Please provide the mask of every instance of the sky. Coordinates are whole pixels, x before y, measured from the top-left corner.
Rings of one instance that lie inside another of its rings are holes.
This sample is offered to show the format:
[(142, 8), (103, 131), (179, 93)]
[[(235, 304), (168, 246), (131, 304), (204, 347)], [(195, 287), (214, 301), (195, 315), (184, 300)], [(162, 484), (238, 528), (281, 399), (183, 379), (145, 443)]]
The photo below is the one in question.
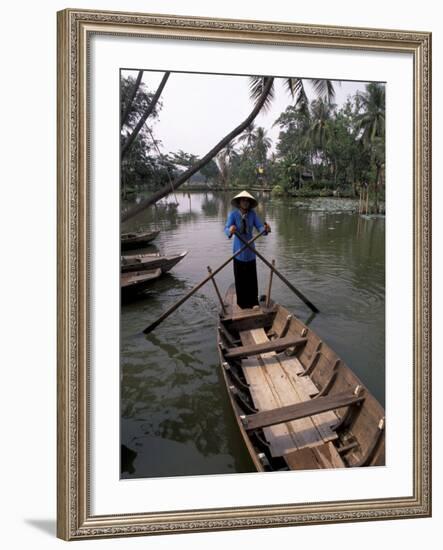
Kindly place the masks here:
[[(249, 77), (234, 75), (225, 75), (186, 73), (171, 73), (161, 97), (163, 104), (159, 119), (154, 125), (153, 132), (156, 138), (161, 140), (160, 150), (164, 154), (181, 150), (201, 157), (229, 132), (242, 122), (251, 112), (253, 104), (249, 96)], [(270, 110), (265, 113), (261, 112), (254, 121), (256, 126), (263, 126), (267, 131), (267, 136), (271, 138), (274, 149), (280, 129), (273, 125), (278, 116), (292, 103), (291, 97), (283, 85), (283, 79), (275, 79), (275, 97)], [(350, 81), (335, 81), (335, 102), (339, 107), (345, 102), (348, 96), (353, 94), (358, 90), (364, 90), (366, 83)], [(143, 81), (151, 92), (155, 92), (163, 76), (164, 72), (144, 71)], [(306, 83), (307, 94), (310, 100), (315, 97), (310, 86)], [(122, 71), (123, 76), (137, 76), (137, 71)]]

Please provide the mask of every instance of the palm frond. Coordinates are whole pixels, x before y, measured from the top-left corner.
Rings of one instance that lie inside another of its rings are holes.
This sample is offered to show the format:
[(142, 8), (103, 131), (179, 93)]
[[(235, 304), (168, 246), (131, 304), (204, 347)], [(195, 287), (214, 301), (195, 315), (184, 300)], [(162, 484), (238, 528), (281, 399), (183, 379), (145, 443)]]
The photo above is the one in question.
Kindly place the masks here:
[[(250, 97), (256, 105), (263, 92), (266, 85), (272, 77), (252, 76), (249, 81)], [(274, 86), (273, 84), (263, 105), (264, 112), (265, 111), (269, 110), (274, 97)]]
[(291, 77), (284, 80), (284, 84), (287, 89), (289, 93), (294, 99), (296, 95), (297, 95), (299, 86), (303, 84), (300, 78), (297, 78)]
[(237, 142), (242, 142), (246, 141), (248, 142), (252, 142), (254, 135), (255, 130), (255, 126), (254, 122), (251, 122), (251, 123), (243, 132), (238, 138)]
[(309, 79), (317, 96), (324, 98), (330, 105), (335, 97), (335, 91), (333, 82), (331, 80), (323, 79)]
[(304, 86), (303, 79), (296, 77), (293, 77), (285, 79), (284, 83), (288, 91), (293, 98), (295, 106), (301, 111), (307, 112), (309, 103)]

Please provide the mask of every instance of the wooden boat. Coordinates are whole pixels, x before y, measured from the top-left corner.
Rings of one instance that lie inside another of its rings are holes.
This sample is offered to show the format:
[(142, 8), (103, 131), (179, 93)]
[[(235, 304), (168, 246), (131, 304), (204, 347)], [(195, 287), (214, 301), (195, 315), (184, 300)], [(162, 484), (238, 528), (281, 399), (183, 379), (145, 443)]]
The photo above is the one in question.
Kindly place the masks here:
[(148, 244), (152, 241), (159, 235), (160, 231), (156, 230), (158, 231), (126, 233), (121, 234), (121, 246), (122, 250), (127, 250), (131, 249), (140, 248)]
[(135, 272), (122, 273), (120, 277), (121, 291), (122, 298), (127, 298), (139, 294), (148, 288), (155, 279), (159, 278), (162, 274), (161, 268), (150, 270), (146, 270)]
[(182, 253), (177, 255), (163, 256), (158, 253), (148, 254), (129, 255), (121, 257), (121, 269), (122, 273), (134, 271), (150, 270), (160, 268), (163, 273), (166, 273), (187, 255), (187, 250)]
[(235, 289), (231, 286), (225, 297), (225, 311), (221, 311), (218, 332), (219, 352), (223, 375), (231, 403), (246, 446), (258, 471), (320, 469), (385, 465), (385, 413), (383, 408), (359, 379), (336, 353), (309, 328), (282, 306), (271, 302), (266, 306), (264, 301), (253, 309), (239, 309), (236, 303)]

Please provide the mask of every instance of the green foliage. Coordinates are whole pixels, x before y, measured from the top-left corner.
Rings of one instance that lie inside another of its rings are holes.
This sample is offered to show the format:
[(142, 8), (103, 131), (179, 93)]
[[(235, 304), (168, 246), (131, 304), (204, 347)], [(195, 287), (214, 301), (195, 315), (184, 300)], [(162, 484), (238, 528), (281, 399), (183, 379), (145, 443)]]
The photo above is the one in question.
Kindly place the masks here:
[[(175, 166), (166, 159), (159, 159), (150, 125), (146, 123), (140, 131), (131, 147), (121, 163), (121, 188), (123, 196), (147, 185), (158, 187), (169, 181), (168, 172), (172, 178)], [(127, 117), (123, 124), (120, 137), (121, 144), (125, 143), (134, 128), (145, 111), (148, 107), (153, 95), (142, 82), (133, 100)], [(132, 95), (135, 79), (130, 76), (121, 80), (121, 99), (120, 108), (122, 117)], [(158, 118), (162, 106), (161, 102), (158, 102), (149, 120), (153, 121)], [(157, 147), (162, 145), (157, 141)]]
[[(291, 195), (303, 197), (324, 196), (358, 197), (362, 186), (368, 186), (376, 212), (384, 194), (385, 130), (385, 88), (383, 84), (369, 83), (365, 90), (354, 95), (340, 108), (332, 103), (334, 89), (329, 81), (321, 80), (312, 82), (319, 95), (316, 100), (309, 102), (304, 89), (303, 78), (285, 79), (285, 85), (295, 101), (274, 121), (280, 130), (274, 151), (264, 128), (251, 123), (237, 139), (233, 140), (199, 171), (193, 176), (193, 180), (227, 188), (272, 187), (273, 196)], [(153, 135), (152, 122), (158, 118), (163, 105), (159, 102), (151, 116), (138, 135), (128, 154), (122, 161), (122, 188), (124, 193), (142, 187), (154, 188), (167, 185), (182, 172), (195, 164), (197, 157), (182, 150), (170, 155), (161, 154), (161, 144)], [(153, 94), (141, 83), (121, 132), (121, 139), (123, 144), (147, 107)], [(129, 76), (121, 81), (121, 113), (125, 111), (136, 80)], [(266, 84), (266, 78), (251, 78), (251, 98), (258, 99)], [(272, 91), (267, 100), (272, 101)]]
[(320, 98), (303, 107), (289, 106), (278, 118), (275, 123), (281, 129), (276, 147), (277, 156), (273, 168), (273, 184), (283, 188), (285, 192), (299, 196), (329, 195), (356, 196), (358, 186), (364, 182), (374, 188), (375, 201), (382, 195), (384, 183), (385, 143), (385, 124), (384, 84), (369, 83), (364, 92), (355, 94), (339, 109), (334, 105)]
[(198, 159), (198, 157), (192, 154), (187, 153), (180, 149), (177, 153), (173, 153), (170, 158), (173, 164), (177, 166), (181, 166), (182, 167), (187, 168), (193, 165)]
[(254, 186), (257, 181), (257, 171), (256, 164), (253, 159), (243, 156), (237, 162), (235, 166), (232, 174), (232, 178), (235, 185), (239, 187), (247, 187)]
[(214, 181), (215, 181), (218, 176), (219, 172), (216, 162), (212, 160), (202, 168), (199, 172), (203, 177), (205, 181), (205, 182)]

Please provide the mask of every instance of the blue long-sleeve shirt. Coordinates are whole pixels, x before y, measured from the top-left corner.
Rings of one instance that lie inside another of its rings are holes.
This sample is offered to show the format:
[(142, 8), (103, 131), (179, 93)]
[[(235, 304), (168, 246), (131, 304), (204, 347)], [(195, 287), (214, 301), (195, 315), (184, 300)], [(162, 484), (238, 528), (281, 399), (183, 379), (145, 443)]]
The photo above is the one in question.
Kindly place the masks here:
[[(239, 210), (233, 210), (228, 216), (224, 230), (225, 234), (229, 237), (231, 233), (229, 229), (232, 225), (236, 226), (238, 232), (248, 241), (252, 239), (252, 232), (254, 227), (260, 232), (264, 230), (264, 226), (259, 217), (254, 210), (249, 210), (246, 215), (247, 223), (247, 233), (242, 233), (243, 226), (242, 219), (242, 215)], [(235, 259), (246, 262), (255, 260), (256, 256), (248, 247), (244, 251), (237, 255)], [(233, 242), (233, 254), (245, 245), (241, 240), (234, 235)], [(251, 246), (255, 248), (255, 242)]]

